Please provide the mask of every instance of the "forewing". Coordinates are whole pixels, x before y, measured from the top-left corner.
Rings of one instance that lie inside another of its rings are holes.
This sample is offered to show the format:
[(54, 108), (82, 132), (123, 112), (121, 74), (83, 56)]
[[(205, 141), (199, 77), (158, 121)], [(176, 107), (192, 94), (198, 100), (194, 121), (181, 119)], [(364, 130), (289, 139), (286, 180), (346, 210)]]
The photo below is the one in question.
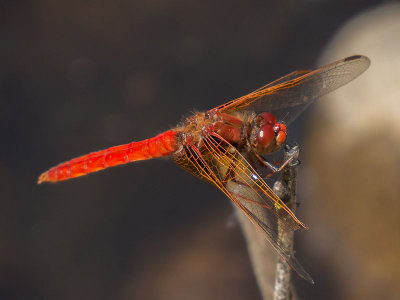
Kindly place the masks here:
[(173, 157), (174, 161), (181, 166), (195, 175), (215, 185), (231, 199), (260, 231), (264, 233), (267, 239), (272, 246), (284, 260), (288, 262), (299, 275), (307, 280), (312, 281), (311, 277), (307, 273), (292, 254), (291, 250), (284, 247), (279, 240), (277, 224), (279, 219), (279, 226), (285, 231), (293, 231), (301, 227), (306, 228), (304, 224), (298, 220), (295, 216), (271, 189), (236, 149), (221, 137), (215, 134), (211, 133), (204, 137), (204, 145), (199, 149), (193, 145), (187, 145), (184, 154)]
[(271, 83), (266, 85), (247, 95), (240, 97), (216, 108), (218, 110), (225, 112), (248, 110), (259, 112), (267, 111), (272, 113), (279, 119), (284, 119), (288, 125), (310, 104), (318, 98), (346, 84), (357, 77), (369, 67), (370, 62), (367, 57), (358, 55), (349, 57), (335, 62), (313, 71), (295, 71)]

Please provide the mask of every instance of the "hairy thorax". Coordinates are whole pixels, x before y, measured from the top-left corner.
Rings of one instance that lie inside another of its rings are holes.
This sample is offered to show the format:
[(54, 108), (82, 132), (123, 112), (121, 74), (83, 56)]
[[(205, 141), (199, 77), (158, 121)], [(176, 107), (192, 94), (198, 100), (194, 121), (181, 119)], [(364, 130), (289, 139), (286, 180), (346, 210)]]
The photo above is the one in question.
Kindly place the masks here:
[(238, 114), (232, 114), (217, 112), (210, 112), (206, 113), (202, 112), (196, 112), (185, 120), (178, 129), (180, 133), (178, 136), (183, 145), (193, 145), (200, 149), (203, 145), (203, 140), (206, 135), (212, 135), (217, 138), (221, 137), (233, 146), (237, 148), (241, 148), (248, 143), (248, 140), (251, 133), (251, 125), (254, 118), (253, 114), (249, 115), (244, 113)]

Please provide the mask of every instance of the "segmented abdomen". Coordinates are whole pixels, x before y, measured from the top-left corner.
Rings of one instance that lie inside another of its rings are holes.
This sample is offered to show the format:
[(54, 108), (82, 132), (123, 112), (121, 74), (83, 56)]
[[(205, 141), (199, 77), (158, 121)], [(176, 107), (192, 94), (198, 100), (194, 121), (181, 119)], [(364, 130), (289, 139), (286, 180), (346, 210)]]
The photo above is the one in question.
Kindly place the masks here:
[(41, 174), (38, 181), (39, 184), (43, 182), (56, 182), (77, 177), (101, 170), (110, 167), (135, 161), (143, 160), (170, 155), (177, 150), (176, 131), (171, 130), (160, 134), (152, 138), (140, 141), (113, 147), (76, 158), (58, 165)]

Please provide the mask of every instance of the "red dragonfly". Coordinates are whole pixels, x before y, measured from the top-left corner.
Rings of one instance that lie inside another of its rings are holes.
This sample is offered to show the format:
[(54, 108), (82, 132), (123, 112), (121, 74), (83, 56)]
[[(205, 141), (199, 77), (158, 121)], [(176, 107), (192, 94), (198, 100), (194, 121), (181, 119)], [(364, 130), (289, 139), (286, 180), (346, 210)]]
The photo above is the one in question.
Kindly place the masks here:
[[(285, 141), (287, 135), (286, 126), (290, 123), (311, 103), (318, 98), (348, 83), (367, 69), (370, 63), (367, 57), (358, 55), (345, 58), (315, 70), (307, 70), (295, 71), (272, 82), (248, 94), (205, 112), (196, 112), (176, 127), (149, 139), (113, 147), (85, 155), (57, 165), (40, 175), (38, 183), (61, 181), (81, 176), (110, 167), (135, 161), (165, 156), (169, 156), (179, 165), (196, 176), (216, 186), (237, 205), (256, 227), (261, 231), (278, 254), (303, 278), (312, 282), (311, 278), (296, 259), (290, 249), (286, 249), (280, 242), (276, 225), (278, 221), (284, 230), (291, 231), (301, 228), (308, 229), (272, 190), (257, 171), (260, 165), (270, 167), (273, 173), (280, 170), (269, 163), (263, 157), (278, 150)], [(233, 182), (238, 182), (252, 191), (255, 196), (250, 199), (233, 192), (228, 186)], [(285, 116), (285, 123), (278, 122), (276, 116), (280, 117)]]

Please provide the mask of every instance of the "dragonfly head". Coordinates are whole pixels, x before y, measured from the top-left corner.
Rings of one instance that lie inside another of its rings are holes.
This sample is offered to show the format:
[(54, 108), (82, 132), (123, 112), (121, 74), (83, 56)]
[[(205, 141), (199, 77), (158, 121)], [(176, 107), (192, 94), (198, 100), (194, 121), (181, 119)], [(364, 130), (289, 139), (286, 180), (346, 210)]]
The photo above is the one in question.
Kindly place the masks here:
[(282, 123), (278, 123), (275, 116), (272, 114), (267, 112), (263, 112), (254, 118), (252, 131), (250, 137), (250, 143), (252, 146), (254, 151), (261, 155), (271, 153), (279, 149), (280, 146), (285, 142), (286, 138), (286, 125)]

